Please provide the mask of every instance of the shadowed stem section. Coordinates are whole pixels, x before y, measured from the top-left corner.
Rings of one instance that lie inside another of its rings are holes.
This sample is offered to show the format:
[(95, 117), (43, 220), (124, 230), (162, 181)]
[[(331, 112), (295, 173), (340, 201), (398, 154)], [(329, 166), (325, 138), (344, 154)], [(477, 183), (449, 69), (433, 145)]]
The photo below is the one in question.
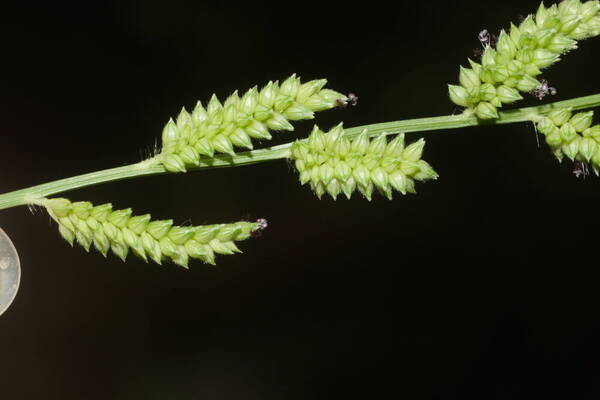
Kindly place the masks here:
[[(466, 112), (462, 114), (404, 120), (367, 125), (350, 128), (345, 130), (345, 135), (351, 138), (356, 136), (367, 128), (369, 136), (375, 136), (382, 133), (391, 134), (454, 129), (472, 126), (487, 126), (530, 121), (536, 121), (542, 115), (556, 109), (567, 108), (577, 110), (595, 107), (600, 105), (600, 94), (596, 94), (539, 106), (529, 107), (500, 112), (498, 119), (482, 121), (478, 119), (471, 113)], [(160, 156), (138, 163), (99, 171), (59, 180), (11, 192), (0, 195), (0, 210), (22, 205), (33, 204), (45, 197), (72, 190), (107, 182), (128, 179), (136, 177), (170, 173), (162, 165)], [(247, 165), (290, 157), (291, 142), (281, 145), (240, 153), (233, 156), (227, 155), (216, 155), (212, 158), (202, 157), (199, 165), (188, 168), (188, 170), (199, 170)]]

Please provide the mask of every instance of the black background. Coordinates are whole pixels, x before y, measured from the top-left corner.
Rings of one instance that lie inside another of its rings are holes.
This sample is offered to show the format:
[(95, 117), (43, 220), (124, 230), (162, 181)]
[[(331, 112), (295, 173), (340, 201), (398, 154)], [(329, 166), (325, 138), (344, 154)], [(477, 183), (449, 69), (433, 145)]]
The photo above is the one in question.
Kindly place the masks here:
[[(183, 223), (203, 224), (267, 217), (271, 225), (262, 237), (242, 243), (243, 255), (219, 257), (217, 268), (194, 262), (190, 271), (174, 266), (147, 265), (132, 256), (126, 263), (65, 245), (45, 212), (31, 213), (25, 206), (0, 212), (0, 223), (19, 249), (23, 270), (22, 286), (14, 304), (0, 319), (0, 397), (21, 399), (330, 399), (395, 397), (413, 399), (525, 399), (549, 397), (596, 399), (600, 394), (598, 357), (600, 331), (598, 253), (600, 183), (597, 178), (575, 179), (570, 163), (558, 164), (542, 140), (539, 147), (531, 123), (408, 135), (411, 141), (423, 136), (428, 140), (425, 157), (442, 176), (436, 182), (418, 185), (418, 194), (387, 199), (317, 200), (307, 187), (301, 187), (291, 166), (284, 162), (117, 182), (67, 193), (70, 199), (103, 202)], [(321, 113), (316, 122), (325, 129), (343, 120), (347, 127), (400, 119), (449, 114), (457, 111), (447, 99), (446, 83), (457, 81), (458, 68), (478, 45), (477, 33), (484, 28), (494, 31), (536, 9), (537, 1), (484, 1), (327, 3), (281, 2), (276, 5), (191, 2), (104, 2), (100, 5), (22, 4), (19, 9), (4, 8), (0, 17), (0, 191), (5, 192), (56, 179), (138, 161), (151, 148), (169, 117), (216, 92), (220, 97), (296, 73), (306, 80), (327, 77), (333, 89), (359, 94), (358, 107)], [(598, 93), (600, 41), (590, 40), (543, 75), (559, 90), (553, 100)], [(299, 123), (295, 132), (278, 134), (274, 144), (306, 136), (314, 122)], [(539, 104), (531, 97), (520, 104)]]

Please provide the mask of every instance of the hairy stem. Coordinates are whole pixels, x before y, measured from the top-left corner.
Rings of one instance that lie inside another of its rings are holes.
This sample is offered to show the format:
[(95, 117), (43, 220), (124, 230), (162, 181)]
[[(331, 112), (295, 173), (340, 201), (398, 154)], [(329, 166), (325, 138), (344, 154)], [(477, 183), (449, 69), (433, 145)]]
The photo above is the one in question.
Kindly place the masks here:
[[(382, 133), (395, 134), (402, 132), (419, 132), (454, 129), (471, 126), (483, 126), (505, 124), (537, 120), (542, 115), (556, 109), (569, 107), (575, 110), (590, 108), (600, 106), (600, 94), (596, 94), (539, 106), (530, 107), (500, 112), (498, 119), (485, 121), (481, 121), (471, 114), (467, 113), (462, 114), (395, 121), (355, 127), (345, 130), (345, 134), (352, 138), (367, 128), (370, 136), (374, 136)], [(7, 193), (0, 195), (0, 210), (27, 204), (36, 204), (42, 198), (71, 190), (106, 182), (128, 179), (136, 177), (169, 173), (161, 164), (160, 155), (151, 159), (138, 163), (104, 170), (55, 181)], [(199, 165), (188, 170), (197, 170), (247, 165), (289, 157), (292, 142), (280, 145), (236, 154), (235, 156), (225, 155), (216, 155), (212, 158), (202, 158)]]

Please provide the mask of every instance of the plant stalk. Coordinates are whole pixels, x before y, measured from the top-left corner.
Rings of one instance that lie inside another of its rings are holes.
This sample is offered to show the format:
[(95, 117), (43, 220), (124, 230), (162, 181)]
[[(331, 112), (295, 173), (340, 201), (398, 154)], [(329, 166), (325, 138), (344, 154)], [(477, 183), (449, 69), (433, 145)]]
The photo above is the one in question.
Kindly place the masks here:
[[(361, 126), (345, 129), (345, 135), (351, 138), (361, 133), (364, 129), (368, 130), (369, 136), (376, 136), (383, 133), (390, 134), (454, 129), (472, 126), (487, 126), (532, 121), (536, 121), (544, 114), (556, 109), (567, 108), (578, 110), (600, 106), (600, 94), (596, 94), (538, 106), (529, 107), (500, 112), (498, 119), (487, 121), (481, 121), (471, 114), (467, 113), (452, 115), (387, 122)], [(40, 199), (63, 192), (107, 182), (128, 179), (136, 177), (170, 173), (162, 166), (159, 155), (153, 158), (137, 163), (58, 180), (0, 195), (0, 210), (17, 206), (37, 203)], [(290, 157), (291, 142), (284, 144), (261, 149), (238, 153), (234, 156), (219, 154), (211, 158), (205, 157), (201, 158), (198, 166), (190, 167), (189, 171), (247, 165)]]

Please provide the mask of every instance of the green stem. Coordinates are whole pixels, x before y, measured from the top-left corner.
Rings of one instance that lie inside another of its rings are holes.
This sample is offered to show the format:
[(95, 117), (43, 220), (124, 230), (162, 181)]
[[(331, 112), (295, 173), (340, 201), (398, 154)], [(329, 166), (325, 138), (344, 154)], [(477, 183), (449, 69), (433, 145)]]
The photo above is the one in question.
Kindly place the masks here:
[[(539, 106), (530, 107), (500, 112), (498, 119), (487, 121), (478, 120), (475, 116), (466, 113), (453, 115), (413, 119), (381, 123), (350, 128), (344, 131), (347, 136), (354, 137), (367, 128), (370, 136), (374, 136), (382, 133), (393, 134), (404, 132), (418, 132), (453, 129), (471, 126), (484, 125), (497, 125), (537, 120), (542, 115), (555, 109), (568, 107), (577, 110), (595, 107), (600, 105), (600, 94), (597, 94)], [(121, 180), (142, 176), (163, 174), (168, 173), (160, 162), (160, 156), (138, 163), (104, 170), (55, 181), (7, 193), (0, 195), (0, 210), (22, 205), (33, 204), (45, 197), (72, 190), (105, 182)], [(291, 142), (262, 149), (239, 153), (234, 156), (224, 155), (217, 155), (212, 158), (202, 158), (199, 166), (190, 168), (190, 170), (198, 170), (246, 165), (290, 157)]]

